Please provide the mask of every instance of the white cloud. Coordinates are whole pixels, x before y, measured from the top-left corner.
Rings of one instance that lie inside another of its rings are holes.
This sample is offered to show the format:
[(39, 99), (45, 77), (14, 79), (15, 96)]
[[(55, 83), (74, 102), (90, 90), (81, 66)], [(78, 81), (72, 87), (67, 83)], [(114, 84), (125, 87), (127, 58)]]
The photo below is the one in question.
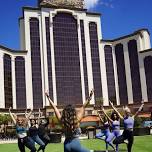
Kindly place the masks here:
[(85, 2), (85, 7), (88, 9), (93, 8), (98, 4), (99, 0), (84, 0)]
[(96, 7), (97, 5), (101, 5), (107, 7), (114, 8), (113, 4), (112, 4), (114, 0), (84, 0), (85, 2), (85, 6), (88, 10), (89, 9)]

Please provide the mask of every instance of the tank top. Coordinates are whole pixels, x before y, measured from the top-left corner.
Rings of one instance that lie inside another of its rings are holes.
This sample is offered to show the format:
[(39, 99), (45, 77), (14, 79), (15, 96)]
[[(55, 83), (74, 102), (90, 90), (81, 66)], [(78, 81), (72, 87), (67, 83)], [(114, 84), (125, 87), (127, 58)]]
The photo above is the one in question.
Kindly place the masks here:
[(39, 135), (38, 134), (38, 128), (35, 126), (33, 126), (29, 128), (29, 134), (31, 137)]
[(105, 122), (104, 125), (104, 132), (106, 136), (110, 133), (110, 131), (109, 126), (110, 126), (108, 122)]
[(23, 138), (27, 136), (27, 128), (25, 127), (16, 125), (16, 131), (18, 138)]
[(81, 134), (81, 128), (77, 128), (73, 131), (70, 131), (66, 130), (65, 133), (65, 137), (68, 138), (78, 138)]
[(133, 118), (129, 116), (130, 117), (125, 117), (124, 120), (124, 128), (127, 129), (133, 129), (134, 125), (134, 119)]
[(115, 129), (119, 130), (120, 128), (120, 121), (116, 120), (112, 122), (112, 130), (117, 130)]

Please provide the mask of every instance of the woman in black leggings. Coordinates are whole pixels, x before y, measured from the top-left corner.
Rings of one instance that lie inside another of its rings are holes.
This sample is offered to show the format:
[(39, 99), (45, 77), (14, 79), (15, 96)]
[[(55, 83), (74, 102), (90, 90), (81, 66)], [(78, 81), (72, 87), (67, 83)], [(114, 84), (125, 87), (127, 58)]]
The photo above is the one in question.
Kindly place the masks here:
[[(45, 148), (50, 141), (50, 138), (48, 134), (48, 128), (47, 128), (49, 124), (49, 118), (43, 118), (41, 115), (40, 109), (39, 110), (38, 126), (38, 135), (40, 139), (44, 142), (45, 146)], [(41, 147), (37, 150), (40, 151)]]
[(31, 150), (31, 152), (36, 152), (36, 150), (33, 140), (29, 137), (27, 136), (28, 124), (28, 120), (32, 112), (32, 110), (27, 117), (28, 118), (24, 118), (18, 117), (15, 115), (11, 113), (11, 108), (9, 108), (9, 113), (12, 119), (12, 120), (16, 127), (16, 129), (18, 140), (18, 147), (20, 151), (21, 152), (25, 152), (25, 146)]
[(131, 110), (127, 107), (123, 108), (124, 112), (124, 117), (119, 113), (117, 109), (113, 106), (112, 102), (110, 102), (110, 103), (112, 107), (119, 116), (121, 120), (122, 118), (124, 125), (124, 130), (122, 135), (116, 138), (115, 139), (113, 142), (115, 144), (119, 144), (124, 143), (125, 140), (127, 140), (127, 146), (128, 152), (131, 152), (132, 147), (134, 139), (133, 133), (134, 123), (134, 119), (142, 109), (144, 105), (144, 103), (142, 103), (142, 104), (138, 110), (135, 114), (136, 115), (132, 115), (131, 112)]

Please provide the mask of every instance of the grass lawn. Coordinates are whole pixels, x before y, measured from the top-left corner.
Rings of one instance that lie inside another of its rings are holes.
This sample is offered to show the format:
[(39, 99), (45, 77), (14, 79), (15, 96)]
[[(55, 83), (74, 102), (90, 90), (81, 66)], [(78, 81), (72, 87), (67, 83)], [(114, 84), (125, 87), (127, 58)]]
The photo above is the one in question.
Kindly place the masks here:
[[(151, 152), (152, 150), (152, 136), (141, 136), (139, 137), (135, 137), (133, 148), (132, 152)], [(89, 148), (87, 149), (97, 150), (95, 151), (105, 150), (105, 145), (104, 141), (101, 141), (97, 139), (92, 139), (88, 140), (85, 140), (81, 141), (81, 142), (83, 146)], [(0, 144), (0, 152), (19, 152), (17, 145), (18, 144)], [(49, 144), (46, 149), (46, 152), (63, 152), (63, 144)], [(124, 151), (122, 152), (126, 152), (126, 145), (124, 144), (123, 144), (119, 147)], [(29, 150), (26, 151), (29, 152)]]

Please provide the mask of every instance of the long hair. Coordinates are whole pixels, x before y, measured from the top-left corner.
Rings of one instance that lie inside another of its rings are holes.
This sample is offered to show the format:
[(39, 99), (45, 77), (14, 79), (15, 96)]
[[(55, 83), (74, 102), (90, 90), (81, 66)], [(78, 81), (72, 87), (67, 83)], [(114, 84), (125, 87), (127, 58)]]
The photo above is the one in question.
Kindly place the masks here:
[[(113, 121), (116, 120), (118, 121), (119, 120), (119, 116), (114, 110), (111, 115), (111, 118)], [(113, 116), (116, 115), (116, 118)]]
[[(24, 126), (22, 127), (26, 127), (27, 123), (25, 118), (20, 116), (18, 116), (14, 119), (16, 119), (17, 125), (19, 125)], [(22, 123), (20, 124), (19, 123), (19, 121), (22, 121)]]
[(64, 129), (70, 132), (73, 132), (77, 126), (78, 123), (77, 118), (76, 111), (75, 107), (71, 105), (67, 105), (64, 109), (62, 113), (61, 121), (64, 127)]

